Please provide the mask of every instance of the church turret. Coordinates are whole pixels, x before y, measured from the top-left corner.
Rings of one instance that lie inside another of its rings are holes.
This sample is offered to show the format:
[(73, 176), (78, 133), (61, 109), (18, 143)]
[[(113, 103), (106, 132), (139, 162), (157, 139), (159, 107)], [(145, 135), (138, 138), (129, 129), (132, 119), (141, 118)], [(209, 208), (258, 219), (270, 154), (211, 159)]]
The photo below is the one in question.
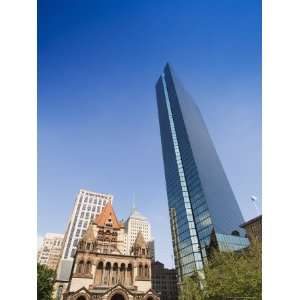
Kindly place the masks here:
[(150, 255), (150, 253), (148, 243), (146, 243), (143, 235), (141, 231), (139, 231), (137, 235), (136, 239), (132, 247), (131, 251), (131, 255), (142, 257), (149, 257)]
[(91, 251), (95, 249), (96, 245), (96, 238), (94, 233), (94, 229), (92, 224), (90, 224), (87, 230), (87, 231), (82, 238), (79, 243), (79, 249), (84, 250), (86, 250)]

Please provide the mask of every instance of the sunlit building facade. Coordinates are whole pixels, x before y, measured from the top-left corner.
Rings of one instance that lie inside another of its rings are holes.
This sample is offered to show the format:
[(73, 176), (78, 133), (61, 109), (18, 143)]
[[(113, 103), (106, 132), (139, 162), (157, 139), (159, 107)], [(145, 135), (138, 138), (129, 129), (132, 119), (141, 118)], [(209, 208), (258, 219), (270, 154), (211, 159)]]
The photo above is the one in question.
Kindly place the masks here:
[(51, 269), (54, 270), (56, 269), (60, 258), (62, 247), (64, 235), (63, 234), (51, 233), (47, 233), (44, 238), (41, 246), (38, 252), (38, 263), (42, 265), (45, 265)]

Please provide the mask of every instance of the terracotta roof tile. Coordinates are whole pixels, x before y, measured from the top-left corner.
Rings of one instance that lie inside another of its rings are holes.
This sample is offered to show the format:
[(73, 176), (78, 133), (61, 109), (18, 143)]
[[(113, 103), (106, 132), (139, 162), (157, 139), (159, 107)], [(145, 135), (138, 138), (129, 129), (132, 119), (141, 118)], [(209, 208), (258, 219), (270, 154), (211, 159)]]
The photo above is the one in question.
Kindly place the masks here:
[(95, 219), (95, 223), (99, 226), (105, 226), (108, 222), (109, 218), (111, 221), (112, 227), (116, 229), (120, 229), (120, 228), (124, 227), (124, 225), (118, 221), (115, 213), (110, 202), (109, 201), (102, 211), (99, 216)]

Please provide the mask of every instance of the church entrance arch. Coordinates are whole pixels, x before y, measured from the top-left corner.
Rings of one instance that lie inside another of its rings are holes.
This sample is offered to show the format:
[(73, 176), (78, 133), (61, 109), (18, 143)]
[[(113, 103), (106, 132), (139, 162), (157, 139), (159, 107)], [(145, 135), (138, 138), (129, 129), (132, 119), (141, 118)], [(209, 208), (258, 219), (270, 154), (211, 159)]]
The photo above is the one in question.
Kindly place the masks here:
[(86, 300), (86, 297), (84, 296), (80, 296), (75, 300)]
[(112, 300), (126, 300), (122, 294), (116, 293), (118, 294), (114, 294), (111, 299)]

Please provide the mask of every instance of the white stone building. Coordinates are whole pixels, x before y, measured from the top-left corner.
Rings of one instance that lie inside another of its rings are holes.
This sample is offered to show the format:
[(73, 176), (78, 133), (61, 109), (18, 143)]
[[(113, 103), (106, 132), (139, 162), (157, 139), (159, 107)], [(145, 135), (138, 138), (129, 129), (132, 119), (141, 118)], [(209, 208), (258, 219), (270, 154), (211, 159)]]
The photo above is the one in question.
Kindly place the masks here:
[(50, 268), (54, 270), (55, 270), (59, 261), (63, 243), (64, 236), (63, 234), (51, 233), (47, 233), (44, 238), (41, 246), (38, 252), (38, 255), (37, 260), (39, 264), (48, 266)]

